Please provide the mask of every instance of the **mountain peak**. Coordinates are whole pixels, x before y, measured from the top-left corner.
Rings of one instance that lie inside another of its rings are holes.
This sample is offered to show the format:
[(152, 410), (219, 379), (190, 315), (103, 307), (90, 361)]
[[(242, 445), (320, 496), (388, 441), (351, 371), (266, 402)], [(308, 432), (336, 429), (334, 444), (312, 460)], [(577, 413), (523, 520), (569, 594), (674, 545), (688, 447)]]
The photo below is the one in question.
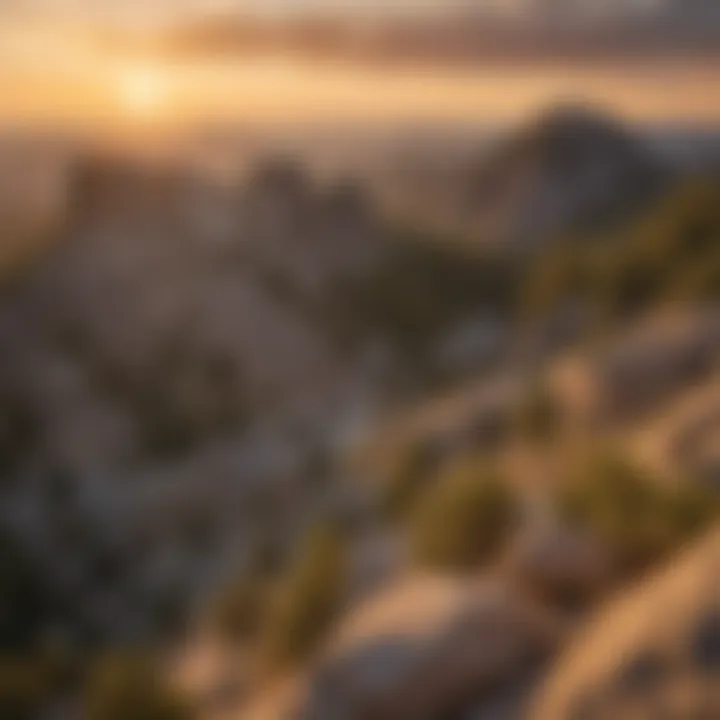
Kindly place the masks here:
[(549, 109), (502, 141), (494, 151), (472, 169), (465, 202), (490, 239), (534, 245), (544, 239), (591, 227), (597, 219), (617, 219), (629, 208), (637, 208), (639, 202), (654, 195), (666, 173), (654, 154), (619, 121), (597, 109), (583, 105), (563, 104)]

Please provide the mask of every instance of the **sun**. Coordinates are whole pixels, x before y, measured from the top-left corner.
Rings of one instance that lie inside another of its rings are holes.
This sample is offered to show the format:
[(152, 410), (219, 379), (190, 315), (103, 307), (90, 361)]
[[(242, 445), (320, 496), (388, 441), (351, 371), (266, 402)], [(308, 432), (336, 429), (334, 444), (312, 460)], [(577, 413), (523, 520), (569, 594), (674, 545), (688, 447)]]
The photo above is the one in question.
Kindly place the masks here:
[(158, 69), (145, 66), (135, 66), (122, 69), (118, 75), (117, 88), (120, 103), (126, 112), (132, 115), (146, 117), (158, 114), (167, 104), (169, 91), (167, 79)]

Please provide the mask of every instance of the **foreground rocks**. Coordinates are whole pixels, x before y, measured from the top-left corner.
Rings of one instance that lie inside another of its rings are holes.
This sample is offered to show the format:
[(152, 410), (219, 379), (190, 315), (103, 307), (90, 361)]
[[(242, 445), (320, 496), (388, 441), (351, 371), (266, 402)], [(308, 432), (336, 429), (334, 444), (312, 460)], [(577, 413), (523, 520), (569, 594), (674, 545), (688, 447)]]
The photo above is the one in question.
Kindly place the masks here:
[(523, 590), (544, 602), (562, 607), (580, 607), (597, 600), (610, 588), (616, 578), (617, 570), (610, 553), (599, 540), (582, 531), (559, 525), (553, 522), (543, 522), (524, 529), (514, 541), (509, 549), (506, 565), (510, 576)]
[(580, 635), (552, 673), (533, 707), (532, 720), (597, 720), (631, 718), (664, 718), (671, 720), (720, 717), (720, 529), (673, 565), (603, 610), (597, 619)]
[[(340, 627), (320, 661), (286, 698), (283, 709), (275, 702), (255, 708), (242, 717), (263, 718), (278, 717), (308, 720), (394, 720), (401, 717), (421, 720), (442, 717), (461, 717), (487, 703), (500, 704), (506, 688), (516, 688), (515, 697), (519, 698), (538, 665), (554, 650), (559, 638), (559, 627), (550, 616), (516, 597), (505, 587), (497, 582), (430, 577), (404, 579), (352, 613)], [(516, 704), (499, 717), (516, 717), (519, 710)]]

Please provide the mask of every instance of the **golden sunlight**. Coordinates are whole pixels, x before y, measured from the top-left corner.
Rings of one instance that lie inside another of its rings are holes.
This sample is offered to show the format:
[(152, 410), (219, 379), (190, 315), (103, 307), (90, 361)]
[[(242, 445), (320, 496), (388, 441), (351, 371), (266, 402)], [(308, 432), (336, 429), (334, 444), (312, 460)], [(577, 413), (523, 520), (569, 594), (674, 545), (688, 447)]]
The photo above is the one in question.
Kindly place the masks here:
[(131, 115), (147, 117), (156, 115), (166, 108), (169, 100), (169, 83), (167, 77), (159, 69), (148, 66), (132, 66), (120, 70), (117, 80), (117, 90), (119, 101), (124, 111)]

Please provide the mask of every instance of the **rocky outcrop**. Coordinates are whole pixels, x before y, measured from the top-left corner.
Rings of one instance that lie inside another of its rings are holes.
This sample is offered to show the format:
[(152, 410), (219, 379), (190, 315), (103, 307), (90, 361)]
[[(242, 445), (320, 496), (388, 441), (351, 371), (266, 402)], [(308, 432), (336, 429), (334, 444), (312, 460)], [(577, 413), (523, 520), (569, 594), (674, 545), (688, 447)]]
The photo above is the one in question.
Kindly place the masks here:
[(720, 312), (712, 305), (656, 313), (634, 324), (610, 342), (591, 351), (572, 354), (558, 362), (551, 372), (550, 383), (561, 405), (567, 425), (585, 428), (629, 419), (648, 412), (684, 388), (701, 382), (712, 376), (717, 367), (720, 344)]
[[(338, 630), (321, 660), (295, 695), (293, 709), (278, 716), (308, 720), (394, 720), (398, 718), (428, 719), (454, 716), (498, 701), (499, 694), (514, 687), (516, 701), (520, 698), (539, 661), (543, 660), (556, 644), (559, 630), (551, 617), (513, 595), (509, 589), (496, 582), (471, 579), (417, 577), (404, 580), (384, 591), (351, 614)], [(249, 713), (248, 717), (260, 719), (261, 715)]]
[(671, 567), (602, 610), (562, 657), (533, 705), (532, 720), (604, 720), (608, 718), (714, 718), (720, 715), (720, 531), (716, 530), (699, 546), (691, 550)]
[[(111, 158), (90, 158), (77, 164), (71, 177), (70, 212), (60, 238), (4, 293), (0, 307), (0, 407), (5, 411), (0, 428), (0, 471), (3, 481), (0, 519), (37, 546), (53, 575), (65, 576), (96, 538), (79, 551), (66, 548), (57, 528), (80, 506), (131, 572), (117, 584), (134, 593), (146, 576), (155, 588), (164, 574), (155, 565), (160, 556), (181, 588), (175, 595), (187, 595), (186, 582), (202, 593), (211, 585), (208, 568), (227, 554), (237, 565), (263, 527), (296, 527), (307, 520), (303, 508), (313, 505), (312, 492), (303, 488), (312, 461), (355, 417), (357, 403), (372, 404), (377, 390), (376, 375), (359, 352), (349, 358), (338, 350), (316, 303), (330, 300), (332, 282), (365, 269), (386, 245), (361, 197), (349, 187), (326, 190), (312, 183), (304, 173), (259, 172), (256, 180), (234, 189), (186, 169)], [(198, 525), (211, 529), (212, 559), (186, 547)], [(57, 475), (70, 487), (71, 510), (45, 496)], [(78, 571), (77, 596), (90, 603), (93, 579)], [(239, 522), (250, 507), (250, 515), (263, 521)], [(120, 600), (122, 607), (141, 605)]]
[(544, 521), (523, 529), (508, 550), (506, 565), (509, 575), (522, 589), (548, 603), (571, 607), (595, 601), (611, 586), (616, 571), (610, 552), (596, 539), (580, 531), (559, 525), (552, 521)]

